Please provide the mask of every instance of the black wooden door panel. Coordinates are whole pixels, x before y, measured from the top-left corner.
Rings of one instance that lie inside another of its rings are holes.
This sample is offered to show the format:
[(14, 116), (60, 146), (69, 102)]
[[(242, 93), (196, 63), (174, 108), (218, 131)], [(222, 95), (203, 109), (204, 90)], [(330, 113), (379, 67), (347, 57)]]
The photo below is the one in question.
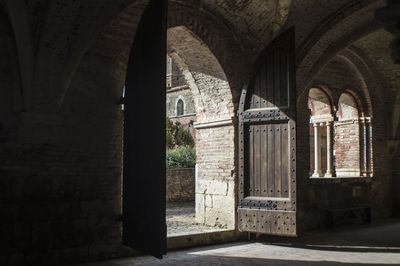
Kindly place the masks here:
[(290, 29), (279, 36), (266, 49), (255, 64), (251, 82), (242, 91), (238, 115), (239, 119), (239, 187), (238, 226), (239, 230), (244, 231), (283, 235), (296, 235), (296, 135), (295, 98), (294, 29)]
[[(166, 16), (167, 0), (150, 0), (145, 9), (138, 27), (130, 55), (126, 79), (126, 88), (124, 112), (123, 199), (123, 244), (159, 258), (166, 253), (165, 188), (165, 123), (166, 109), (165, 105), (166, 49)], [(147, 99), (151, 94), (151, 104)]]

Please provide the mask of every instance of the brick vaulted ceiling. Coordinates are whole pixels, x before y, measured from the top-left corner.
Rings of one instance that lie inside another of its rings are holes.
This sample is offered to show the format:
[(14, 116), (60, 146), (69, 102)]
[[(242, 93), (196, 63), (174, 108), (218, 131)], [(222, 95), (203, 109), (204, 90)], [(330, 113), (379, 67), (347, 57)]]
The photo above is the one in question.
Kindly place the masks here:
[[(293, 25), (296, 25), (296, 39), (297, 47), (301, 49), (312, 45), (310, 41), (310, 36), (317, 38), (324, 34), (333, 26), (350, 16), (355, 15), (351, 22), (359, 22), (365, 20), (365, 15), (358, 12), (363, 8), (371, 17), (373, 9), (384, 5), (383, 0), (264, 0), (169, 0), (172, 9), (179, 7), (184, 12), (191, 12), (195, 10), (194, 15), (198, 17), (202, 13), (216, 20), (228, 30), (232, 37), (244, 51), (250, 62), (254, 61), (257, 56), (268, 43), (281, 31)], [(58, 31), (71, 33), (63, 35), (69, 37), (67, 42), (73, 42), (75, 38), (83, 37), (88, 38), (100, 28), (108, 23), (133, 2), (126, 0), (92, 0), (62, 1), (36, 0), (27, 2), (31, 13), (30, 19), (32, 27), (33, 40), (37, 43), (43, 41), (42, 29), (48, 27), (50, 22), (55, 25), (64, 24), (63, 28), (57, 27)], [(146, 2), (145, 0), (133, 1), (135, 5)], [(61, 42), (60, 34), (57, 35)]]
[[(216, 56), (231, 84), (237, 88), (241, 87), (239, 77), (245, 76), (248, 69), (271, 40), (281, 32), (292, 26), (296, 26), (296, 36), (298, 75), (297, 87), (304, 88), (328, 61), (350, 44), (380, 28), (379, 24), (374, 20), (373, 13), (375, 9), (384, 6), (384, 0), (213, 0), (169, 0), (170, 9), (169, 22), (171, 27), (183, 24), (203, 41)], [(34, 0), (27, 3), (35, 64), (35, 69), (40, 69), (34, 75), (33, 89), (35, 97), (41, 98), (35, 100), (37, 110), (49, 110), (58, 109), (67, 90), (80, 61), (100, 36), (106, 37), (117, 46), (123, 42), (121, 49), (115, 49), (115, 55), (108, 51), (104, 56), (117, 57), (122, 56), (121, 50), (128, 51), (125, 46), (130, 47), (122, 31), (133, 37), (138, 19), (129, 19), (131, 11), (133, 17), (137, 17), (138, 11), (148, 1), (144, 0), (131, 1), (127, 0), (77, 0), (73, 1), (51, 0)], [(365, 42), (363, 48), (367, 54), (369, 42)], [(49, 95), (46, 100), (40, 95)], [(122, 15), (125, 19), (120, 19)], [(390, 34), (387, 38), (389, 42)]]

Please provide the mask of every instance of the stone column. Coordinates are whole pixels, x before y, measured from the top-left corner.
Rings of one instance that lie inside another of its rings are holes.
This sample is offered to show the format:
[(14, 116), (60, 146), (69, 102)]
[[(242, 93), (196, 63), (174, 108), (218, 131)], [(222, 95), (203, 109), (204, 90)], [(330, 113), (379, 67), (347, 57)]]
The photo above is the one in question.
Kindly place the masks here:
[(323, 176), (323, 174), (321, 170), (321, 158), (320, 135), (320, 127), (319, 123), (315, 123), (313, 124), (314, 128), (314, 172), (312, 176), (315, 177), (319, 177)]
[(331, 133), (332, 128), (331, 121), (327, 121), (326, 123), (327, 141), (327, 169), (325, 175), (325, 177), (333, 177), (332, 162), (332, 131)]
[(369, 152), (367, 161), (368, 165), (367, 168), (368, 174), (369, 176), (373, 175), (374, 170), (373, 161), (373, 154), (372, 135), (372, 124), (370, 116), (366, 121), (367, 131), (366, 129), (367, 135), (368, 152)]
[(363, 137), (362, 142), (362, 150), (363, 154), (362, 159), (362, 176), (367, 176), (368, 174), (367, 163), (368, 165), (367, 158), (367, 153), (368, 155), (367, 148), (367, 125), (365, 117), (361, 117), (363, 118), (360, 118), (360, 124), (361, 132)]

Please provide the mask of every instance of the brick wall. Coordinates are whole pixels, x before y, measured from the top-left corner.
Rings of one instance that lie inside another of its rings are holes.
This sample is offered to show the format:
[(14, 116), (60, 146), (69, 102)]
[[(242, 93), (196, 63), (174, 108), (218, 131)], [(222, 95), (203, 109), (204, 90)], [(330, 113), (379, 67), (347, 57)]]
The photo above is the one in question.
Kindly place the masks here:
[(166, 200), (170, 202), (181, 201), (195, 201), (195, 168), (170, 168), (166, 170)]
[(336, 176), (351, 176), (353, 177), (360, 176), (360, 148), (361, 150), (360, 142), (360, 138), (359, 125), (358, 120), (349, 120), (347, 121), (336, 121), (334, 124), (334, 147), (335, 155), (334, 155), (336, 166), (335, 168), (336, 172)]
[(235, 205), (236, 201), (235, 192), (235, 181), (236, 177), (235, 164), (235, 135), (236, 129), (234, 124), (220, 127), (196, 129), (197, 146), (196, 151), (197, 174), (196, 185), (196, 222), (203, 223), (214, 226), (218, 225), (233, 229), (235, 224)]
[[(105, 28), (81, 59), (60, 110), (51, 109), (46, 112), (32, 111), (19, 112), (14, 127), (7, 124), (2, 133), (7, 133), (5, 139), (0, 142), (0, 215), (1, 219), (0, 234), (0, 265), (20, 264), (33, 265), (58, 264), (59, 261), (81, 261), (121, 256), (133, 254), (132, 250), (121, 245), (121, 222), (116, 219), (121, 213), (121, 189), (123, 113), (118, 102), (122, 95), (129, 52), (136, 26), (142, 10), (133, 8), (120, 14), (119, 18)], [(2, 87), (14, 88), (18, 81), (7, 81), (1, 78)], [(54, 101), (51, 95), (39, 93), (43, 102)], [(49, 67), (54, 68), (65, 64), (61, 63)], [(16, 61), (17, 56), (9, 62)], [(53, 42), (53, 48), (58, 43)]]

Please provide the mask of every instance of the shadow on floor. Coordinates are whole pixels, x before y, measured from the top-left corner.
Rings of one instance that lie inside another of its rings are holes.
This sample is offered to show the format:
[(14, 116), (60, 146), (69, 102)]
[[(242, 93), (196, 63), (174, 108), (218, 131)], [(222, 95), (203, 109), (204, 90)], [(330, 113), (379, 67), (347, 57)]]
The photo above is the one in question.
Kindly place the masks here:
[(374, 252), (383, 253), (387, 252), (394, 253), (400, 253), (400, 219), (385, 219), (370, 225), (365, 224), (361, 225), (349, 225), (340, 227), (335, 230), (320, 230), (307, 232), (296, 238), (291, 238), (275, 236), (264, 236), (252, 241), (257, 241), (269, 245), (289, 245), (293, 247), (308, 249), (334, 251), (363, 252)]
[(305, 265), (315, 266), (325, 265), (329, 266), (342, 265), (400, 265), (400, 219), (388, 219), (388, 220), (376, 222), (370, 225), (355, 225), (342, 227), (332, 231), (313, 231), (302, 234), (296, 238), (289, 238), (269, 236), (246, 242), (234, 243), (202, 247), (170, 252), (161, 260), (148, 256), (134, 257), (103, 262), (98, 262), (86, 265), (113, 266), (146, 265), (220, 265), (288, 265), (301, 266)]
[[(239, 257), (230, 257), (208, 256), (201, 257), (195, 256), (188, 256), (187, 258), (182, 260), (166, 261), (157, 261), (135, 262), (134, 261), (128, 262), (102, 262), (89, 265), (104, 266), (128, 266), (135, 265), (139, 266), (156, 265), (192, 266), (221, 265), (231, 266), (233, 265), (238, 266), (267, 265), (276, 266), (274, 265), (295, 266), (334, 266), (359, 265), (378, 266), (382, 266), (381, 262), (377, 264), (363, 263), (344, 263), (340, 262), (320, 261), (292, 260), (270, 259), (247, 258), (245, 257), (237, 258)], [(397, 265), (395, 264), (386, 264), (389, 265)]]

